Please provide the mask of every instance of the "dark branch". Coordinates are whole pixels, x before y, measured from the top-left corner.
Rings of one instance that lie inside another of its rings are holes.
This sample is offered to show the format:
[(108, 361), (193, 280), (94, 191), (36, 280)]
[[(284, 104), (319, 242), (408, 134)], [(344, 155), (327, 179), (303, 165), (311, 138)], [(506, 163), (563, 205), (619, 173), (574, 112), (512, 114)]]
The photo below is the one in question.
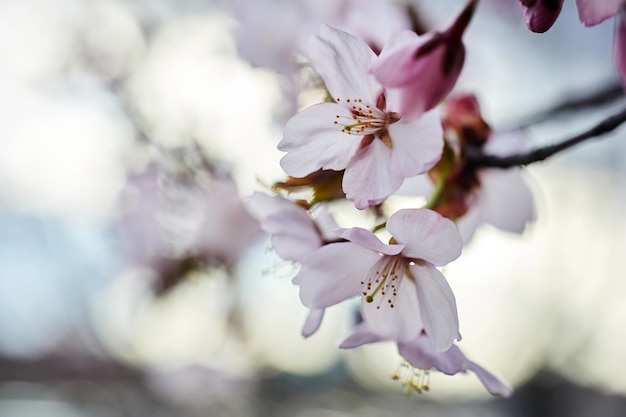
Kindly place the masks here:
[(609, 117), (590, 129), (570, 138), (555, 144), (540, 148), (524, 154), (520, 154), (503, 157), (485, 154), (478, 148), (469, 146), (465, 149), (467, 157), (468, 164), (478, 167), (511, 168), (510, 167), (525, 165), (544, 160), (560, 152), (585, 141), (591, 139), (607, 134), (626, 122), (626, 108), (624, 108), (617, 113)]

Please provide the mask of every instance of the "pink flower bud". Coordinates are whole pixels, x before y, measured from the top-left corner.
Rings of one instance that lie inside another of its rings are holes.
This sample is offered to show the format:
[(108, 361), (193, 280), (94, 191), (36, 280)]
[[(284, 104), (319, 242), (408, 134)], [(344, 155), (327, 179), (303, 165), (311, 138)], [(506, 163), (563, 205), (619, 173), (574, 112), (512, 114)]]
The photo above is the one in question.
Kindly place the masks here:
[(563, 3), (563, 0), (520, 0), (520, 3), (523, 9), (528, 29), (537, 33), (544, 33), (552, 26), (558, 17), (561, 11)]
[(469, 2), (465, 8), (446, 31), (429, 33), (421, 37), (407, 35), (397, 41), (396, 45), (388, 50), (381, 53), (380, 58), (370, 67), (370, 71), (383, 86), (394, 89), (399, 93), (401, 102), (401, 110), (404, 116), (414, 118), (435, 107), (451, 91), (459, 76), (464, 62), (465, 50), (462, 40), (463, 34), (473, 15), (477, 2), (474, 0)]

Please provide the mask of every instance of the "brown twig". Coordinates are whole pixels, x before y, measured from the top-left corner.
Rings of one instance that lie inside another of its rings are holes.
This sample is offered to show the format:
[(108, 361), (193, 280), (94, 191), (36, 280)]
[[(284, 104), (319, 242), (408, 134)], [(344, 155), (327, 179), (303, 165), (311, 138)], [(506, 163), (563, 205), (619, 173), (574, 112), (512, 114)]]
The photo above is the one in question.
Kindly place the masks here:
[(587, 140), (597, 138), (612, 131), (626, 122), (626, 107), (615, 114), (602, 121), (590, 129), (572, 137), (551, 145), (539, 148), (523, 154), (517, 154), (504, 157), (492, 155), (484, 154), (480, 148), (468, 146), (465, 150), (466, 152), (468, 164), (479, 167), (508, 168), (530, 164), (536, 162), (542, 161), (562, 151), (572, 147)]

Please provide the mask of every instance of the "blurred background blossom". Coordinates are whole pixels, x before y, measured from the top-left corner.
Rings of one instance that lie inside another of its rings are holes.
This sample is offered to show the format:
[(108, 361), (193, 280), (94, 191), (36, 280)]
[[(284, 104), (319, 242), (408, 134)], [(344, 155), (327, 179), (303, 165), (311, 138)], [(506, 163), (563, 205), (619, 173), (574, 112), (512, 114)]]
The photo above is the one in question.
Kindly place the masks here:
[[(350, 305), (330, 308), (318, 333), (305, 341), (299, 334), (307, 313), (290, 281), (298, 267), (280, 259), (243, 205), (245, 197), (283, 177), (276, 148), (286, 116), (324, 96), (317, 77), (307, 67), (302, 45), (323, 21), (356, 31), (378, 24), (383, 39), (390, 27), (445, 29), (464, 1), (347, 1), (73, 0), (1, 0), (0, 5), (0, 235), (0, 416), (334, 416), (426, 415), (437, 416), (621, 416), (626, 408), (626, 261), (625, 134), (623, 129), (529, 168), (527, 178), (536, 202), (537, 220), (521, 237), (481, 226), (461, 258), (444, 270), (457, 297), (465, 353), (517, 387), (511, 400), (489, 400), (475, 376), (432, 375), (430, 393), (407, 397), (389, 377), (401, 362), (392, 344), (379, 344), (348, 351), (336, 349), (354, 325), (354, 310)], [(620, 84), (612, 59), (613, 21), (585, 29), (569, 2), (552, 29), (542, 36), (528, 32), (517, 0), (484, 0), (466, 33), (467, 59), (457, 90), (477, 94), (483, 116), (495, 131), (525, 125), (533, 146), (553, 142), (591, 126), (626, 102), (619, 92), (602, 104), (543, 117), (547, 109)], [(373, 220), (338, 203), (333, 212), (341, 225), (367, 224)], [(391, 203), (399, 207), (416, 202), (400, 196)]]

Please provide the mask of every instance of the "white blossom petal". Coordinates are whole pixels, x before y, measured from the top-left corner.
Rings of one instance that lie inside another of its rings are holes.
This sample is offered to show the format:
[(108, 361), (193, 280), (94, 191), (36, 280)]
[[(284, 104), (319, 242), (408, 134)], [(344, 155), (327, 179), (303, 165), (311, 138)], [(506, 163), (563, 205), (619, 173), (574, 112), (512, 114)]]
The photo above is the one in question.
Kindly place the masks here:
[(325, 309), (311, 309), (308, 314), (302, 329), (301, 333), (303, 337), (308, 337), (315, 333), (319, 328), (324, 317)]
[(296, 177), (303, 177), (319, 169), (340, 170), (345, 168), (359, 147), (360, 139), (359, 135), (349, 135), (341, 131), (341, 127), (334, 123), (337, 115), (341, 117), (351, 117), (349, 110), (334, 103), (320, 103), (304, 110), (292, 117), (285, 126), (283, 139), (278, 145), (278, 149), (287, 153), (280, 161), (281, 166), (287, 174)]
[(478, 172), (481, 188), (478, 196), (482, 200), (483, 221), (493, 224), (496, 228), (515, 233), (522, 233), (528, 224), (535, 219), (535, 209), (533, 196), (522, 175), (521, 169), (517, 168), (509, 169), (485, 169)]
[(455, 297), (444, 276), (430, 263), (410, 265), (408, 267), (415, 280), (421, 315), (425, 332), (432, 340), (437, 351), (447, 351), (455, 340), (461, 340)]
[(374, 264), (380, 259), (380, 255), (353, 242), (341, 242), (326, 245), (312, 253), (303, 265), (297, 276), (293, 279), (293, 283), (300, 286), (300, 297), (303, 304), (307, 307), (313, 309), (325, 308), (360, 294), (362, 290), (361, 281)]
[(260, 220), (262, 229), (272, 235), (272, 243), (278, 255), (285, 259), (302, 262), (315, 250), (322, 246), (323, 242), (313, 221), (307, 214), (305, 210), (292, 202), (279, 196), (271, 196), (256, 191), (248, 200), (248, 209), (254, 216)]
[(473, 362), (468, 361), (467, 368), (475, 373), (490, 394), (503, 397), (507, 397), (511, 396), (513, 392), (512, 388), (489, 372), (480, 366)]
[(384, 340), (381, 337), (374, 333), (369, 330), (365, 325), (361, 324), (355, 328), (354, 333), (347, 337), (339, 346), (339, 348), (344, 349), (349, 349), (354, 348), (370, 343), (374, 343), (379, 342)]
[(357, 152), (347, 166), (344, 174), (342, 186), (347, 198), (352, 201), (358, 209), (363, 209), (369, 206), (379, 204), (400, 187), (404, 179), (393, 172), (390, 167), (391, 155), (391, 149), (380, 140), (375, 139), (372, 143)]
[(386, 255), (397, 255), (404, 249), (405, 245), (400, 244), (396, 245), (387, 245), (382, 242), (370, 231), (362, 228), (355, 227), (348, 229), (341, 229), (339, 235), (342, 238), (351, 241), (371, 250)]
[(441, 157), (444, 145), (443, 130), (439, 116), (436, 111), (431, 111), (416, 119), (406, 121), (402, 119), (388, 126), (388, 131), (392, 141), (391, 168), (396, 174), (403, 179), (425, 173), (435, 165)]
[(465, 367), (467, 360), (459, 348), (453, 345), (446, 352), (438, 352), (433, 342), (426, 334), (422, 333), (416, 339), (409, 341), (398, 342), (398, 351), (400, 355), (410, 363), (413, 367), (424, 370), (429, 370), (434, 368), (445, 374), (450, 375), (465, 371)]
[(463, 243), (454, 223), (434, 211), (426, 209), (404, 209), (392, 214), (387, 223), (387, 229), (398, 242), (407, 245), (402, 252), (403, 256), (415, 259), (421, 259), (438, 266), (444, 265), (459, 257), (462, 251)]
[(360, 39), (346, 32), (324, 25), (320, 31), (320, 35), (314, 38), (309, 45), (309, 55), (314, 67), (324, 80), (328, 90), (334, 98), (349, 99), (360, 98), (369, 102), (375, 103), (380, 88), (371, 75), (367, 72), (370, 64), (376, 57), (375, 53)]

